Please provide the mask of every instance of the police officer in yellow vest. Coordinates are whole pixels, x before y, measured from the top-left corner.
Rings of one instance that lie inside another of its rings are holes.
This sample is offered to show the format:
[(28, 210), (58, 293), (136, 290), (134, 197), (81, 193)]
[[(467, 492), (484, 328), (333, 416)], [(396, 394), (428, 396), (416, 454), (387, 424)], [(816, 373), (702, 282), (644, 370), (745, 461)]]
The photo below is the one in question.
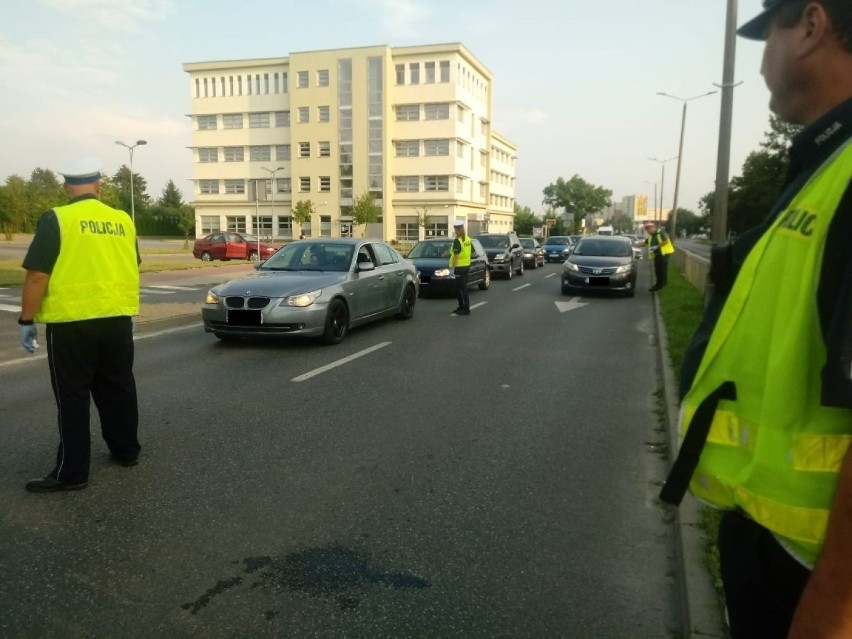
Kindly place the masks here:
[(451, 249), (449, 266), (455, 279), (458, 303), (458, 307), (452, 312), (457, 315), (470, 315), (470, 309), (468, 289), (468, 279), (470, 267), (472, 247), (470, 237), (466, 234), (463, 220), (455, 220), (454, 225), (455, 238)]
[(714, 251), (711, 273), (716, 290), (684, 359), (682, 378), (682, 446), (660, 498), (678, 504), (687, 486), (697, 498), (724, 511), (719, 532), (719, 549), (732, 638), (852, 638), (852, 427), (852, 140), (852, 3), (848, 0), (764, 0), (764, 12), (738, 30), (743, 37), (766, 41), (762, 71), (771, 95), (770, 108), (784, 121), (804, 126), (790, 148), (790, 168), (786, 187), (763, 226), (742, 235), (734, 244)]
[(124, 466), (135, 466), (141, 448), (137, 437), (138, 413), (133, 364), (134, 354), (132, 317), (139, 313), (139, 259), (133, 222), (125, 212), (113, 209), (99, 201), (100, 175), (98, 163), (82, 159), (62, 173), (71, 203), (43, 213), (23, 264), (26, 271), (19, 322), (22, 347), (32, 353), (37, 333), (36, 322), (45, 324), (49, 368), (57, 406), (60, 441), (53, 470), (43, 478), (30, 481), (25, 488), (31, 492), (52, 492), (83, 489), (88, 483), (90, 456), (89, 409), (91, 397), (98, 409), (102, 433), (114, 462)]
[(646, 239), (649, 257), (653, 262), (655, 277), (654, 285), (648, 290), (652, 293), (663, 288), (667, 283), (668, 261), (669, 257), (674, 251), (673, 243), (664, 228), (658, 228), (655, 222), (649, 220), (645, 223)]

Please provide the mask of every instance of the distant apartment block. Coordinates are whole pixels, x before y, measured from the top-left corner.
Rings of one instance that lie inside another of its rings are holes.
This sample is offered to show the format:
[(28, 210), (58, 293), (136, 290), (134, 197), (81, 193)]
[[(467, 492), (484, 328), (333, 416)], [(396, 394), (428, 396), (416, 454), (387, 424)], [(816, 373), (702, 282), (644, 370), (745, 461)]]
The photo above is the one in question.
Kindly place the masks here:
[[(460, 44), (395, 48), (384, 46), (296, 53), (280, 58), (187, 63), (182, 66), (189, 75), (192, 127), (193, 181), (197, 236), (220, 230), (251, 232), (285, 241), (301, 235), (337, 237), (352, 234), (409, 242), (425, 237), (450, 235), (453, 219), (465, 219), (470, 233), (511, 231), (514, 219), (516, 145), (492, 130), (493, 77), (487, 68)], [(379, 221), (367, 228), (353, 228), (352, 205), (355, 197), (370, 191), (383, 212)], [(297, 201), (310, 199), (317, 214), (303, 226), (293, 221), (292, 210)]]

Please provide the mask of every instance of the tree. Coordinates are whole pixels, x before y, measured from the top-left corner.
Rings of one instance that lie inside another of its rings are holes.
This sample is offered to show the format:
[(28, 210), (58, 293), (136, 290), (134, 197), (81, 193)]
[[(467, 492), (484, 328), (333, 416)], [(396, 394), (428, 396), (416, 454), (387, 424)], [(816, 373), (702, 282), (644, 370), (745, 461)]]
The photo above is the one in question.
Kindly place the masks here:
[(578, 232), (582, 225), (582, 221), (587, 215), (598, 212), (611, 205), (612, 191), (586, 182), (580, 176), (575, 174), (567, 182), (560, 176), (556, 182), (545, 187), (543, 191), (544, 196), (543, 203), (558, 208), (562, 208), (566, 214), (570, 216), (573, 221), (573, 231)]
[(119, 195), (120, 208), (130, 214), (134, 209), (138, 213), (142, 213), (150, 205), (151, 199), (146, 193), (147, 187), (147, 183), (145, 179), (137, 173), (133, 172), (133, 192), (134, 196), (131, 201), (131, 189), (130, 185), (131, 179), (131, 173), (127, 165), (122, 165), (114, 176), (112, 176), (112, 180), (117, 188)]
[(195, 208), (187, 204), (182, 204), (177, 210), (178, 219), (177, 220), (177, 224), (179, 228), (184, 234), (184, 249), (189, 248), (189, 237), (195, 226)]
[(29, 217), (26, 225), (28, 229), (34, 229), (41, 214), (50, 209), (68, 202), (68, 197), (64, 188), (54, 173), (50, 169), (36, 168), (31, 174), (30, 179), (27, 184), (27, 193), (29, 204)]
[(709, 224), (709, 220), (704, 216), (699, 216), (690, 210), (678, 207), (677, 216), (677, 229), (678, 233), (682, 233), (689, 237), (703, 232)]
[(375, 196), (370, 192), (365, 192), (354, 200), (352, 208), (352, 214), (355, 225), (364, 225), (363, 237), (366, 237), (367, 229), (367, 225), (376, 222), (382, 213), (381, 207), (375, 204)]
[[(176, 186), (171, 178), (167, 183), (162, 192), (161, 196), (157, 201), (158, 205), (178, 211), (184, 204), (181, 191)], [(134, 189), (135, 187), (135, 178), (134, 176)]]
[(8, 177), (0, 195), (0, 207), (6, 238), (11, 240), (14, 232), (28, 232), (32, 230), (26, 226), (30, 218), (30, 209), (27, 182), (21, 176), (13, 175)]
[(315, 214), (316, 210), (312, 201), (309, 199), (307, 200), (299, 200), (293, 207), (292, 216), (293, 220), (301, 226), (312, 219), (310, 218)]
[(535, 215), (529, 207), (520, 205), (515, 201), (514, 208), (514, 230), (520, 235), (533, 235), (533, 228), (542, 226), (542, 220)]

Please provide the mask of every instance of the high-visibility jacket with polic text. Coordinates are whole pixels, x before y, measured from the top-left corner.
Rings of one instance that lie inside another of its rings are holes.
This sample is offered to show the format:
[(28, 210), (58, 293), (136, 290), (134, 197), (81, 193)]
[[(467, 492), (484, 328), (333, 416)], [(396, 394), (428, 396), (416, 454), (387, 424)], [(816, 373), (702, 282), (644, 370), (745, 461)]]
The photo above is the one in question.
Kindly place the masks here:
[[(460, 267), (470, 266), (472, 250), (472, 244), (469, 236), (465, 235), (464, 237), (457, 237), (456, 240), (458, 240), (461, 246), (461, 252), (457, 256), (457, 260), (455, 266)], [(454, 255), (451, 248), (451, 253), (449, 265), (453, 267), (453, 259)], [(455, 245), (455, 239), (453, 243)]]
[(682, 425), (689, 425), (699, 405), (725, 382), (734, 382), (736, 399), (719, 401), (713, 416), (709, 434), (689, 488), (697, 498), (723, 509), (740, 508), (761, 525), (770, 530), (789, 551), (806, 564), (814, 565), (822, 546), (841, 464), (852, 436), (852, 409), (821, 405), (821, 371), (828, 357), (818, 314), (818, 293), (824, 249), (829, 226), (852, 176), (852, 140), (848, 141), (813, 174), (750, 252), (741, 269), (713, 331), (695, 379), (684, 400)]
[(649, 235), (647, 241), (648, 247), (653, 250), (657, 249), (661, 255), (668, 255), (674, 253), (675, 251), (673, 244), (667, 233), (661, 230), (659, 230)]
[(125, 212), (113, 209), (94, 198), (86, 198), (68, 205), (54, 208), (60, 231), (60, 251), (49, 280), (48, 288), (35, 319), (39, 322), (58, 323), (116, 316), (133, 316), (139, 313), (139, 277), (135, 228), (130, 218)]

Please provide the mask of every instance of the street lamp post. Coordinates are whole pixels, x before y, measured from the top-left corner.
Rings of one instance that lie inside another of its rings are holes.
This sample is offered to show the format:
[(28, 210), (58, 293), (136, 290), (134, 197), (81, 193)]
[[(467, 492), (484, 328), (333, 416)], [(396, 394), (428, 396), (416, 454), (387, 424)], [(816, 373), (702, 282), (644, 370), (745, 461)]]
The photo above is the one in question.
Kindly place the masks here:
[(123, 146), (129, 150), (130, 178), (131, 200), (131, 215), (135, 228), (135, 198), (133, 178), (133, 151), (138, 146), (147, 145), (147, 140), (137, 140), (135, 144), (129, 145), (120, 141), (115, 141), (116, 144)]
[[(284, 167), (278, 167), (274, 169), (270, 169), (262, 166), (261, 169), (270, 173), (271, 187), (271, 212), (272, 223), (274, 223), (274, 201), (276, 188), (275, 179), (275, 173), (286, 168)], [(260, 245), (260, 235), (259, 231), (260, 223), (259, 214), (256, 215), (258, 229), (257, 227), (255, 230), (257, 238), (257, 252), (258, 260), (261, 260)], [(257, 201), (257, 192), (255, 195)]]
[(683, 105), (682, 110), (682, 116), (679, 145), (679, 152), (676, 173), (676, 178), (673, 202), (673, 210), (671, 218), (671, 225), (670, 232), (673, 238), (676, 236), (676, 230), (677, 212), (682, 161), (684, 136), (685, 125), (687, 109), (687, 103), (691, 101), (717, 93), (715, 90), (684, 99), (664, 92), (657, 92), (658, 95), (681, 101)]
[(655, 214), (656, 216), (657, 204), (657, 182), (647, 181), (644, 182), (647, 184), (653, 184), (654, 186), (654, 208)]
[(656, 221), (662, 222), (662, 213), (664, 197), (664, 187), (665, 165), (669, 162), (678, 158), (678, 156), (674, 156), (667, 159), (649, 158), (647, 159), (660, 163), (662, 166), (661, 177), (660, 190), (660, 194), (659, 219)]

